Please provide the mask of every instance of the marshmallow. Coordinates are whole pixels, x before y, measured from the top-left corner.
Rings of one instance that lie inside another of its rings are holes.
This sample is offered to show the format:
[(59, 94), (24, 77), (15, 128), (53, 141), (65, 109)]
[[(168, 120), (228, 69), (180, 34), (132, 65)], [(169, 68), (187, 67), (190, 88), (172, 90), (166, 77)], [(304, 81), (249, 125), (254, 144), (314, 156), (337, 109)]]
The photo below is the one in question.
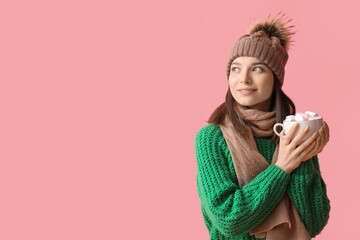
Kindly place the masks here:
[(305, 121), (309, 120), (309, 115), (305, 113), (296, 113), (295, 120), (298, 121)]
[(310, 120), (320, 119), (322, 117), (319, 116), (317, 117), (309, 117), (309, 121)]
[(288, 115), (284, 121), (285, 122), (302, 121), (306, 121), (318, 119), (320, 119), (323, 117), (320, 117), (317, 113), (309, 111), (304, 112), (306, 113), (296, 113), (296, 115)]
[(311, 117), (319, 117), (319, 115), (317, 113), (309, 111), (304, 112), (309, 115)]
[(286, 116), (285, 122), (286, 121), (295, 121), (295, 115), (290, 115)]

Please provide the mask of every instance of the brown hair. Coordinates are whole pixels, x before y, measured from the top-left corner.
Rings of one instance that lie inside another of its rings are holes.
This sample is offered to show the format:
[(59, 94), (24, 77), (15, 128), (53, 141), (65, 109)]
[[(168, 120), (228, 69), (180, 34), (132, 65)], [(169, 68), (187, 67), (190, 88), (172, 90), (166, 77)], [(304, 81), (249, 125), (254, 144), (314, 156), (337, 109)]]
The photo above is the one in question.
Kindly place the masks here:
[[(228, 113), (230, 120), (237, 131), (241, 134), (245, 134), (245, 125), (247, 124), (246, 120), (238, 117), (235, 111), (234, 106), (236, 102), (231, 93), (229, 87), (226, 95), (225, 102), (223, 103), (215, 109), (207, 121), (209, 124), (213, 124), (218, 125), (223, 123), (226, 114)], [(295, 105), (289, 97), (282, 91), (279, 80), (273, 72), (274, 79), (273, 92), (271, 98), (271, 109), (275, 110), (276, 122), (283, 122), (287, 115), (294, 115), (296, 111)], [(279, 144), (279, 137), (274, 133), (270, 143)]]

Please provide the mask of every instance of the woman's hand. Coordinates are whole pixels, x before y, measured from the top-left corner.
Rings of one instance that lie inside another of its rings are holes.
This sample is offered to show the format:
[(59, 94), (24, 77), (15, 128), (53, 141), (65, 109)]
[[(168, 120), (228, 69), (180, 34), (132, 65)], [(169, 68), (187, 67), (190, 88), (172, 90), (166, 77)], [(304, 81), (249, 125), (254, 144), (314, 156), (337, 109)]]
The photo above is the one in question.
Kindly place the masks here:
[(326, 122), (324, 120), (322, 126), (319, 130), (318, 133), (319, 133), (319, 137), (316, 140), (316, 144), (312, 151), (308, 153), (308, 155), (304, 158), (308, 158), (309, 159), (318, 154), (323, 150), (325, 146), (329, 141), (330, 136), (329, 132), (329, 128)]
[(322, 134), (324, 139), (326, 138), (324, 129), (323, 128), (318, 138), (317, 132), (310, 136), (307, 140), (300, 144), (300, 143), (303, 138), (309, 131), (309, 127), (303, 129), (298, 135), (294, 137), (295, 134), (298, 129), (299, 125), (298, 123), (294, 124), (286, 135), (285, 134), (284, 129), (280, 134), (285, 137), (280, 137), (279, 152), (277, 162), (274, 164), (279, 167), (285, 171), (289, 174), (301, 164), (301, 162), (308, 160), (314, 156), (315, 156), (318, 151), (323, 148), (323, 143), (325, 143), (325, 140), (321, 139)]

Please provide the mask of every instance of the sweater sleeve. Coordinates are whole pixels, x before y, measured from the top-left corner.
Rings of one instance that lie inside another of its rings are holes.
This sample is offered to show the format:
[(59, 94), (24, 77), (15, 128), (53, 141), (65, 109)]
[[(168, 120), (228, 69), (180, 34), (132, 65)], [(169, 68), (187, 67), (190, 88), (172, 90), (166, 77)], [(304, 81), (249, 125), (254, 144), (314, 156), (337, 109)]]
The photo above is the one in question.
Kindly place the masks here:
[(208, 125), (200, 130), (196, 135), (195, 148), (198, 169), (197, 170), (197, 184), (199, 196), (208, 222), (210, 221), (212, 226), (216, 227), (224, 236), (233, 237), (248, 235), (249, 231), (259, 224), (269, 215), (279, 202), (286, 190), (291, 176), (281, 169), (272, 164), (259, 174), (249, 183), (240, 189), (238, 183), (231, 156), (220, 128), (212, 125)]
[(291, 173), (291, 179), (287, 190), (288, 194), (298, 211), (311, 237), (314, 237), (320, 233), (328, 222), (330, 209), (330, 202), (327, 196), (326, 185), (321, 175), (317, 155), (311, 159), (300, 164), (298, 168)]

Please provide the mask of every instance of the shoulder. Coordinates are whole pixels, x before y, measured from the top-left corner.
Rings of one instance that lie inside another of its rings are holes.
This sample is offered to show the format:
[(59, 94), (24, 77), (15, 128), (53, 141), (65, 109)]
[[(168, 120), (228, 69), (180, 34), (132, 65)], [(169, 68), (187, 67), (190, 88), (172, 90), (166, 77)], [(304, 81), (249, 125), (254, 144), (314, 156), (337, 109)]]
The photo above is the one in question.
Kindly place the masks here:
[(202, 170), (206, 166), (213, 166), (210, 168), (216, 169), (218, 168), (223, 170), (227, 169), (231, 172), (232, 176), (236, 178), (235, 172), (231, 155), (221, 129), (219, 125), (209, 124), (198, 131), (196, 135), (195, 146), (195, 152), (198, 165)]
[(195, 140), (195, 147), (197, 148), (201, 147), (202, 148), (204, 147), (208, 149), (210, 148), (212, 149), (215, 147), (219, 148), (224, 148), (226, 147), (226, 143), (220, 127), (219, 125), (210, 124), (208, 125), (203, 127), (197, 132)]
[(212, 139), (214, 140), (219, 138), (223, 138), (222, 132), (220, 127), (219, 125), (209, 124), (200, 129), (197, 133), (196, 136), (196, 141), (207, 139)]

